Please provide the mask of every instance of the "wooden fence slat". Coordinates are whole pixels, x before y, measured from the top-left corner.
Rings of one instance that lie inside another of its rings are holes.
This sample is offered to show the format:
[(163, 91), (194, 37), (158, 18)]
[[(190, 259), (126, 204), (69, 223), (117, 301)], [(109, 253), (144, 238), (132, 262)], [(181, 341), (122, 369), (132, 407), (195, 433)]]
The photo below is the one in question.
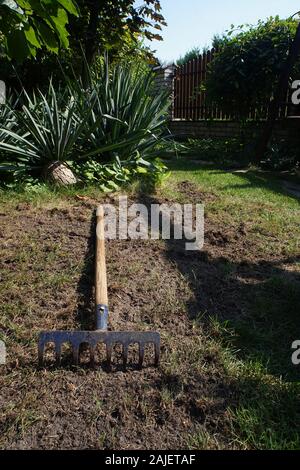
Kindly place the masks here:
[(188, 64), (188, 119), (191, 120), (192, 112), (192, 91), (192, 62), (191, 60)]
[(198, 120), (200, 119), (200, 96), (201, 76), (201, 56), (199, 56), (196, 61), (196, 80), (197, 86), (196, 84), (197, 89), (196, 90), (195, 103), (196, 111), (196, 115), (195, 119)]
[(198, 108), (199, 116), (199, 120), (203, 119), (202, 107), (203, 97), (203, 93), (201, 87), (202, 83), (203, 65), (203, 56), (201, 55), (199, 59), (199, 110)]
[(191, 118), (194, 122), (195, 118), (195, 111), (196, 109), (195, 104), (196, 106), (195, 100), (195, 96), (197, 84), (196, 79), (196, 59), (193, 59), (192, 64), (192, 100), (191, 104), (192, 108)]
[(182, 118), (185, 119), (186, 117), (186, 91), (187, 93), (186, 86), (186, 74), (187, 64), (184, 64), (183, 67), (182, 81), (183, 91), (182, 100), (183, 98), (182, 107)]
[[(192, 60), (185, 64), (176, 68), (174, 82), (173, 115), (175, 119), (188, 120), (202, 120), (211, 118), (214, 119), (226, 120), (239, 118), (223, 110), (221, 105), (217, 103), (214, 104), (208, 103), (206, 94), (201, 88), (207, 78), (209, 64), (213, 61), (218, 50), (213, 49), (205, 52), (197, 58)], [(268, 102), (264, 105), (250, 109), (249, 116), (250, 119), (266, 119), (268, 112)], [(282, 104), (278, 117), (283, 118), (287, 117), (289, 112), (289, 95), (286, 103)]]

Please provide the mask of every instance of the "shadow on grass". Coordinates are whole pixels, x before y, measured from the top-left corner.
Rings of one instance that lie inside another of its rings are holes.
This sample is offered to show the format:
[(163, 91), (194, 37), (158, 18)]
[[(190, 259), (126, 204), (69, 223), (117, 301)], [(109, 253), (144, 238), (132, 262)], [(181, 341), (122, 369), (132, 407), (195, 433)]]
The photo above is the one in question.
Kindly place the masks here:
[(190, 171), (195, 172), (204, 170), (208, 170), (211, 175), (222, 175), (231, 174), (240, 178), (244, 179), (245, 183), (230, 184), (221, 188), (224, 190), (239, 190), (258, 189), (267, 190), (271, 192), (292, 198), (299, 202), (300, 198), (296, 195), (286, 189), (283, 185), (282, 177), (277, 176), (273, 173), (246, 169), (242, 172), (234, 168), (226, 167), (217, 162), (214, 164), (203, 164), (199, 160), (199, 164), (187, 159), (179, 159), (168, 162), (168, 166), (173, 172), (182, 171)]
[(257, 173), (253, 171), (248, 171), (244, 173), (234, 172), (232, 173), (245, 180), (245, 183), (233, 185), (228, 185), (225, 189), (241, 190), (254, 189), (258, 189), (267, 190), (280, 195), (287, 196), (299, 202), (300, 200), (299, 196), (296, 195), (286, 189), (283, 185), (279, 178), (273, 175), (271, 176), (267, 176), (262, 173)]
[(287, 272), (283, 265), (297, 262), (295, 258), (282, 260), (281, 264), (266, 262), (244, 264), (243, 260), (236, 264), (222, 258), (206, 259), (205, 252), (196, 254), (182, 256), (174, 244), (168, 251), (167, 256), (175, 263), (180, 271), (187, 279), (194, 292), (194, 298), (188, 307), (190, 319), (195, 319), (204, 312), (203, 321), (217, 320), (224, 344), (238, 351), (238, 358), (260, 362), (270, 373), (288, 380), (299, 381), (299, 373), (297, 369), (291, 362), (291, 347), (293, 342), (300, 337), (300, 328), (298, 314), (300, 310), (300, 277), (298, 273), (291, 271)]
[[(213, 415), (212, 423), (221, 421), (216, 416), (216, 411), (208, 407), (205, 412), (199, 408), (197, 398), (201, 401), (201, 396), (220, 394), (225, 400), (218, 412), (220, 417), (227, 410), (231, 416), (231, 430), (233, 442), (239, 447), (262, 449), (300, 449), (300, 442), (297, 429), (300, 424), (298, 409), (299, 389), (299, 369), (292, 364), (292, 343), (300, 337), (299, 313), (300, 309), (300, 273), (289, 268), (298, 260), (295, 256), (277, 261), (267, 261), (251, 262), (243, 260), (232, 262), (225, 258), (218, 256), (214, 257), (206, 251), (185, 252), (185, 240), (168, 240), (165, 257), (175, 266), (187, 281), (193, 293), (187, 307), (189, 319), (200, 324), (207, 337), (216, 339), (223, 349), (229, 349), (233, 361), (243, 361), (239, 370), (228, 374), (230, 378), (218, 377), (219, 388), (210, 391), (201, 389), (206, 379), (193, 370), (189, 371), (189, 384), (186, 388), (181, 377), (163, 374), (157, 382), (158, 387), (167, 387), (172, 394), (178, 389), (185, 388), (191, 392), (192, 400), (186, 399), (189, 412), (201, 423), (205, 423), (208, 416)], [(142, 194), (140, 201), (148, 206), (158, 202), (153, 198)], [(213, 431), (224, 433), (221, 422)], [(198, 442), (197, 433), (191, 435), (193, 442)]]
[[(224, 344), (238, 351), (237, 358), (249, 361), (258, 361), (272, 374), (278, 377), (282, 377), (289, 381), (299, 381), (299, 371), (291, 362), (292, 344), (296, 339), (300, 339), (300, 325), (299, 321), (300, 301), (300, 273), (290, 268), (293, 264), (300, 261), (300, 257), (292, 257), (276, 261), (246, 261), (242, 259), (236, 263), (223, 257), (214, 257), (205, 250), (193, 252), (184, 251), (186, 240), (166, 240), (167, 246), (166, 257), (174, 264), (187, 281), (193, 292), (193, 296), (187, 307), (189, 318), (194, 321), (201, 315), (201, 321), (209, 330), (212, 321), (217, 322)], [(153, 198), (143, 195), (140, 200), (148, 207), (157, 201)]]

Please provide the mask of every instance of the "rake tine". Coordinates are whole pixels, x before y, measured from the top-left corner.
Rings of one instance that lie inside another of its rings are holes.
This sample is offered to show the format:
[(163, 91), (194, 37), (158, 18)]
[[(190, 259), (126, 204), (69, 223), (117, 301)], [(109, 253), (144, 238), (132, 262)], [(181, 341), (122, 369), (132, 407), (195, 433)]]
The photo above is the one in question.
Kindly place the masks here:
[(123, 364), (124, 368), (126, 368), (128, 360), (128, 346), (129, 345), (125, 344), (123, 346)]
[(92, 366), (95, 366), (95, 348), (94, 346), (90, 346), (90, 361)]
[(156, 343), (154, 343), (155, 353), (155, 366), (157, 367), (159, 365), (160, 359), (160, 345)]
[(61, 344), (59, 343), (55, 343), (55, 360), (57, 365), (60, 365), (61, 363)]
[(42, 366), (44, 361), (43, 362), (44, 354), (44, 345), (39, 345), (38, 350), (38, 361), (40, 366)]
[(73, 360), (75, 365), (77, 366), (79, 363), (79, 345), (73, 345)]
[(155, 359), (155, 365), (158, 366), (160, 359), (160, 336), (158, 332), (150, 331), (112, 331), (108, 329), (108, 319), (109, 315), (105, 252), (105, 240), (104, 207), (100, 206), (97, 211), (95, 267), (95, 331), (44, 331), (40, 333), (38, 345), (38, 356), (39, 364), (43, 365), (48, 356), (44, 357), (46, 348), (49, 343), (54, 344), (56, 364), (60, 365), (62, 358), (62, 347), (65, 343), (72, 347), (73, 363), (78, 367), (81, 362), (81, 345), (89, 345), (90, 363), (93, 366), (99, 362), (104, 366), (102, 358), (98, 362), (98, 355), (96, 352), (97, 345), (105, 345), (106, 360), (104, 359), (107, 369), (111, 370), (112, 366), (112, 359), (114, 359), (113, 349), (115, 345), (120, 345), (122, 352), (122, 361), (125, 370), (127, 366), (129, 358), (129, 349), (130, 345), (138, 345), (139, 350), (138, 355), (139, 355), (138, 364), (141, 369), (145, 359), (145, 349), (148, 344), (154, 345)]
[(140, 343), (139, 346), (139, 367), (142, 367), (144, 359), (145, 349), (145, 348), (144, 344)]
[(111, 343), (107, 343), (106, 346), (107, 365), (110, 367), (111, 366), (112, 350), (112, 345)]

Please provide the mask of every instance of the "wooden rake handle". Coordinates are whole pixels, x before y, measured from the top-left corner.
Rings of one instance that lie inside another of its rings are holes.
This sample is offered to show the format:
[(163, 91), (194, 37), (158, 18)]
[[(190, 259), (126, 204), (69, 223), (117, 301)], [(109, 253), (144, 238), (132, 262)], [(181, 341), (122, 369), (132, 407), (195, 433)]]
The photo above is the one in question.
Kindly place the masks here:
[(104, 220), (104, 209), (102, 205), (98, 207), (96, 214), (96, 245), (95, 268), (95, 291), (96, 313), (96, 324), (97, 330), (107, 330), (108, 316), (108, 303), (107, 280), (106, 268), (105, 245)]

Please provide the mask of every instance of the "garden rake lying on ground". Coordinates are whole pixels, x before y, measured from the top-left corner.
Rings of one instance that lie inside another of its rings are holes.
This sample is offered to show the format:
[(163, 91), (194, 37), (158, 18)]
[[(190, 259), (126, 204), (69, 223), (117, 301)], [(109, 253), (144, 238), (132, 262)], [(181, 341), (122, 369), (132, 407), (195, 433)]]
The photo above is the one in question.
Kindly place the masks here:
[(108, 331), (108, 304), (107, 281), (106, 270), (104, 228), (104, 209), (102, 205), (97, 209), (96, 218), (97, 222), (96, 231), (96, 260), (95, 279), (96, 321), (96, 330), (92, 331), (49, 331), (40, 333), (38, 348), (38, 354), (40, 366), (44, 363), (44, 355), (45, 349), (48, 344), (54, 344), (56, 360), (58, 364), (61, 362), (62, 344), (70, 344), (72, 347), (74, 364), (78, 365), (80, 361), (80, 346), (84, 344), (89, 346), (91, 363), (95, 365), (95, 352), (98, 344), (105, 344), (107, 364), (111, 365), (112, 354), (114, 345), (121, 344), (122, 348), (123, 364), (126, 367), (128, 360), (128, 350), (130, 345), (138, 344), (139, 348), (139, 366), (142, 366), (144, 359), (146, 345), (150, 344), (154, 345), (155, 361), (156, 367), (159, 363), (160, 357), (160, 335), (156, 332), (142, 332)]

